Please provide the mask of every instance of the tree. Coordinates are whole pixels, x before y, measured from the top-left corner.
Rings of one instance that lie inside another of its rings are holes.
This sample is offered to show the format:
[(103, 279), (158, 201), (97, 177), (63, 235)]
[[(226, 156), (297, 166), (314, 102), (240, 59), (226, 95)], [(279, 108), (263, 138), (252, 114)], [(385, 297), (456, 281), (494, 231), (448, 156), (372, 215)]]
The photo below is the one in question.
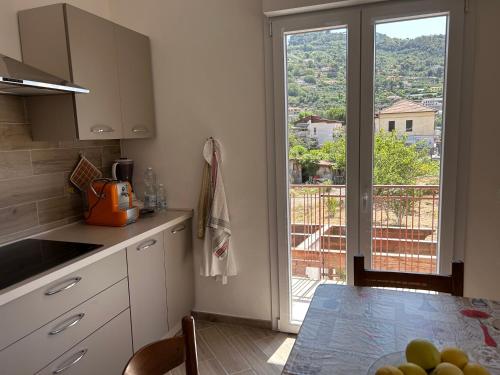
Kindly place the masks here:
[(309, 116), (312, 116), (313, 114), (313, 112), (309, 111), (301, 111), (298, 116), (299, 118), (299, 120)]
[(344, 134), (342, 134), (334, 139), (333, 141), (327, 141), (322, 145), (321, 149), (325, 156), (325, 160), (329, 161), (334, 163), (336, 169), (343, 170), (345, 171), (346, 167), (346, 138)]
[(328, 109), (326, 112), (326, 116), (328, 119), (335, 120), (345, 123), (346, 119), (346, 112), (344, 107), (335, 107)]
[(379, 131), (375, 136), (373, 172), (374, 184), (383, 185), (406, 185), (415, 184), (418, 178), (431, 175), (437, 175), (439, 172), (439, 163), (430, 159), (428, 147), (421, 144), (415, 144), (409, 145), (406, 143), (407, 137), (398, 135), (394, 132)]

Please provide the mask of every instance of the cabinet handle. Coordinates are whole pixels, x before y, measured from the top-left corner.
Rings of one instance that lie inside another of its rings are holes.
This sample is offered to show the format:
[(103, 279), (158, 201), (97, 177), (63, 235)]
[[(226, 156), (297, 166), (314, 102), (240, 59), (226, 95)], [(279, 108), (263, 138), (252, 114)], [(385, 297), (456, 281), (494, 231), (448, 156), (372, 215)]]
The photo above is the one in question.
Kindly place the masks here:
[(171, 230), (172, 235), (177, 233), (185, 230), (186, 229), (185, 225), (182, 225), (178, 227)]
[(149, 129), (145, 127), (141, 126), (140, 127), (136, 127), (132, 128), (132, 132), (137, 134), (138, 133), (145, 133), (149, 132)]
[(73, 287), (83, 279), (80, 277), (75, 277), (61, 283), (57, 286), (46, 291), (44, 294), (48, 296), (56, 294), (65, 290), (67, 290)]
[(65, 321), (57, 327), (53, 329), (53, 330), (49, 332), (49, 335), (56, 335), (75, 325), (80, 321), (82, 320), (85, 315), (83, 312), (72, 317)]
[(112, 127), (105, 125), (96, 125), (91, 128), (91, 132), (96, 134), (109, 133), (114, 132), (114, 130)]
[(152, 239), (136, 247), (138, 248), (135, 248), (139, 251), (145, 250), (153, 246), (157, 243), (157, 240), (153, 239)]
[(63, 362), (62, 366), (58, 368), (51, 373), (55, 374), (59, 374), (65, 371), (80, 361), (86, 354), (88, 350), (89, 349), (82, 349), (69, 358), (67, 361)]

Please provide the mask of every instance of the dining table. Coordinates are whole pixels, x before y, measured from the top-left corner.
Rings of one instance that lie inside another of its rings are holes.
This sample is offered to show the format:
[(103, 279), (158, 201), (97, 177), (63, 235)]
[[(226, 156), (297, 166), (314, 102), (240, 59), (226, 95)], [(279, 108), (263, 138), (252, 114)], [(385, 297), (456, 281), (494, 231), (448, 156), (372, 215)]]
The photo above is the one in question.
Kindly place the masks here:
[(467, 298), (438, 293), (404, 291), (369, 287), (357, 287), (344, 285), (322, 284), (316, 290), (283, 371), (284, 375), (315, 374), (323, 374), (362, 375), (374, 373), (374, 366), (382, 359), (400, 355), (404, 360), (404, 352), (407, 345), (412, 339), (424, 339), (432, 341), (438, 349), (451, 346), (460, 348), (468, 354), (469, 360), (480, 364), (492, 374), (500, 374), (500, 302), (478, 298)]

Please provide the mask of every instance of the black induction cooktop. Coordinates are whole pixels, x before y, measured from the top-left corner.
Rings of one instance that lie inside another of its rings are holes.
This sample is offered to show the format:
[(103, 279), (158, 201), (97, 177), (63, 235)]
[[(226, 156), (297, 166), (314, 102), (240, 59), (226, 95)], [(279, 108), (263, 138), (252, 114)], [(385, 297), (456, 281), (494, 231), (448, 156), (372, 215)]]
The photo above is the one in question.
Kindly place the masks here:
[(48, 270), (56, 266), (94, 250), (103, 245), (94, 244), (70, 242), (35, 239), (27, 239), (0, 247), (0, 290)]

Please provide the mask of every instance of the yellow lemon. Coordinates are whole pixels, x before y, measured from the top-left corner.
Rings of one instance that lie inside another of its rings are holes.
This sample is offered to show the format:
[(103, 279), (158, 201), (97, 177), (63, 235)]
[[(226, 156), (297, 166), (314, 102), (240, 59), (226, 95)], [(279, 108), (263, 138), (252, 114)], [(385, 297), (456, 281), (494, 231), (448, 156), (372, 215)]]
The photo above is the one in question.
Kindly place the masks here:
[(397, 368), (393, 366), (384, 366), (380, 368), (379, 368), (376, 373), (375, 375), (404, 375), (404, 373), (400, 370)]
[(434, 370), (431, 374), (432, 375), (464, 375), (464, 374), (461, 369), (454, 365), (450, 363), (440, 363)]
[(440, 363), (441, 359), (441, 354), (433, 344), (427, 340), (417, 339), (412, 341), (407, 345), (406, 350), (406, 358), (408, 362), (414, 363), (421, 367), (425, 370), (429, 370), (434, 368)]
[(404, 375), (427, 375), (426, 371), (424, 369), (417, 365), (413, 363), (405, 363), (397, 367), (403, 372)]
[(490, 375), (490, 372), (483, 367), (478, 364), (474, 363), (468, 363), (463, 369), (464, 375)]
[(458, 348), (454, 347), (446, 347), (448, 348), (444, 348), (441, 352), (441, 361), (451, 363), (462, 369), (463, 369), (468, 362), (468, 357), (466, 353)]

